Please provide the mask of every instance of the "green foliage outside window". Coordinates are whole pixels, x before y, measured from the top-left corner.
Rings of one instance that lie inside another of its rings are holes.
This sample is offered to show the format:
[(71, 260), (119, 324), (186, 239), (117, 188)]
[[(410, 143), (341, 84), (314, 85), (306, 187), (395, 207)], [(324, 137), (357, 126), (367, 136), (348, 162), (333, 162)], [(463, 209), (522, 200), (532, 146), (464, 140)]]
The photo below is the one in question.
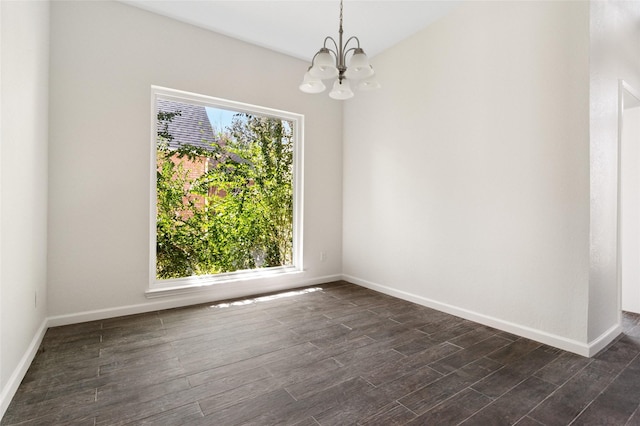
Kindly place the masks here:
[[(231, 125), (218, 135), (218, 141), (207, 141), (210, 147), (181, 144), (176, 149), (168, 125), (180, 112), (159, 112), (157, 117), (160, 128), (157, 139), (157, 217), (156, 272), (158, 280), (288, 265), (292, 265), (293, 214), (293, 123), (279, 119), (236, 113)], [(190, 178), (188, 167), (182, 159), (207, 162), (208, 170), (200, 176)]]

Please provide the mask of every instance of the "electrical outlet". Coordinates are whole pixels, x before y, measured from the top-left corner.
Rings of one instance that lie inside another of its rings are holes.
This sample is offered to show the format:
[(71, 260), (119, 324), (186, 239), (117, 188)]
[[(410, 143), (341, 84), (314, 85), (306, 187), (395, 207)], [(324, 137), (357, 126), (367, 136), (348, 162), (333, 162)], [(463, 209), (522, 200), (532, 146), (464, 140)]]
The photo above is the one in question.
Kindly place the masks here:
[(321, 251), (320, 254), (320, 259), (322, 262), (326, 261), (327, 257), (327, 255), (325, 251)]

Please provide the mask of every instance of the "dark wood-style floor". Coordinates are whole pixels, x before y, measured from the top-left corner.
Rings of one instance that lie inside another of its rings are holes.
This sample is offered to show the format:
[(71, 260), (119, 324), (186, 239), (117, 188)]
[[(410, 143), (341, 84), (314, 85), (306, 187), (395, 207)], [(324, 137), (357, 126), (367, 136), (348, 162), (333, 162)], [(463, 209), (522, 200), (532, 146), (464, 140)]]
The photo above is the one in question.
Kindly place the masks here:
[(379, 425), (542, 425), (640, 425), (640, 316), (625, 315), (625, 334), (596, 357), (589, 359), (350, 284), (339, 282), (270, 296), (203, 305), (49, 329), (38, 354), (3, 419), (1, 425), (95, 425), (136, 424), (173, 425), (347, 425), (354, 424)]

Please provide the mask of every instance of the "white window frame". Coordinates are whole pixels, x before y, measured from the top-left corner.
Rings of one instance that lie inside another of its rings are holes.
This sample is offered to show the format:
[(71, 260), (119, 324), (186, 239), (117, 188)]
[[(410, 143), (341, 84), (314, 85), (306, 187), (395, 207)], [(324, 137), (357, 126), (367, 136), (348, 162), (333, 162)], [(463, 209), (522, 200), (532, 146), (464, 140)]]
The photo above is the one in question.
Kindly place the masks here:
[[(304, 115), (265, 107), (248, 104), (214, 97), (157, 86), (151, 86), (151, 122), (150, 131), (151, 135), (150, 164), (150, 257), (148, 297), (156, 297), (163, 294), (183, 293), (190, 290), (199, 290), (216, 285), (240, 281), (253, 280), (285, 274), (303, 272), (303, 157)], [(233, 272), (162, 280), (156, 279), (157, 199), (157, 184), (156, 180), (157, 162), (156, 152), (157, 144), (157, 99), (165, 99), (218, 108), (290, 121), (294, 122), (293, 173), (293, 239), (292, 246), (293, 252), (292, 265), (286, 266), (237, 271)]]

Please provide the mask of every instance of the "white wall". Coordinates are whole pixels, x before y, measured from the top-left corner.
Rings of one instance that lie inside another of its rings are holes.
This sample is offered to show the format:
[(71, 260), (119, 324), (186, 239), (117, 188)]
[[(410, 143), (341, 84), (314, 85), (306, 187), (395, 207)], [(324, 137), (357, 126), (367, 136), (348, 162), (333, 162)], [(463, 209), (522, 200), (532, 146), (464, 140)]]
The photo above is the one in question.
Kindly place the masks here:
[(383, 87), (379, 92), (359, 94), (345, 106), (344, 157), (343, 269), (346, 276), (359, 283), (586, 355), (589, 264), (589, 4), (585, 2), (468, 2), (418, 34), (376, 57), (373, 63)]
[(623, 126), (621, 140), (621, 233), (621, 302), (623, 311), (640, 313), (640, 106), (624, 110)]
[[(0, 416), (1, 418), (30, 363), (44, 332), (46, 309), (47, 170), (49, 25), (49, 4), (45, 2), (13, 2), (1, 1), (0, 6), (0, 53), (1, 133), (0, 138), (2, 146), (0, 188), (1, 221), (0, 278)], [(36, 307), (35, 297), (36, 292), (38, 300)]]
[[(297, 87), (308, 63), (116, 2), (59, 2), (51, 5), (51, 93), (49, 247), (49, 310), (55, 324), (210, 300), (301, 285), (339, 277), (341, 272), (342, 170), (341, 132), (343, 106), (325, 96), (315, 97), (299, 92)], [(158, 85), (298, 113), (305, 114), (305, 137), (304, 272), (296, 275), (218, 286), (203, 293), (149, 300), (144, 295), (149, 282), (150, 107), (150, 85)], [(327, 261), (320, 262), (320, 251), (327, 252)]]
[(636, 88), (640, 88), (640, 28), (640, 1), (592, 1), (590, 12), (590, 127), (591, 207), (591, 240), (590, 244), (591, 262), (589, 293), (589, 316), (588, 337), (591, 341), (604, 334), (619, 322), (620, 308), (620, 299), (617, 281), (617, 238), (618, 122), (618, 80), (623, 79)]

